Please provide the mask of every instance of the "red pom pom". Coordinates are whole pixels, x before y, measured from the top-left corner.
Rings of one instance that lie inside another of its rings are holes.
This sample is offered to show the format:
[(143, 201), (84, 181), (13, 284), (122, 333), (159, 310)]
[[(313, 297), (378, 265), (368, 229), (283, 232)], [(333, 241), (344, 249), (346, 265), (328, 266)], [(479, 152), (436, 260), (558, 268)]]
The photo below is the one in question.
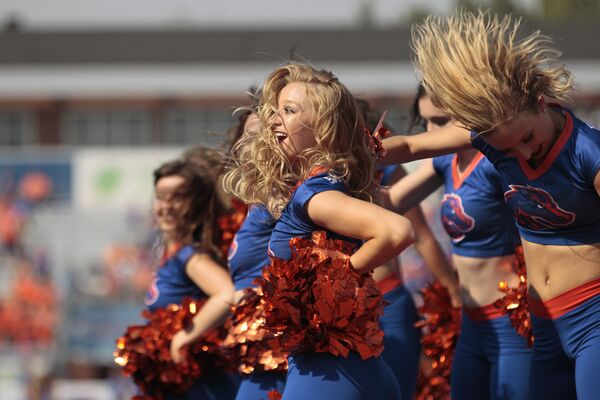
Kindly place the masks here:
[(249, 374), (255, 371), (287, 371), (287, 357), (281, 350), (278, 340), (272, 340), (264, 328), (265, 316), (265, 302), (260, 288), (247, 288), (244, 296), (237, 305), (233, 307), (231, 316), (225, 324), (228, 334), (223, 343), (224, 346), (232, 350), (236, 357), (239, 372)]
[(389, 130), (380, 126), (376, 131), (372, 132), (369, 129), (365, 128), (365, 133), (368, 138), (368, 145), (369, 149), (374, 157), (379, 160), (385, 156), (386, 152), (383, 146), (382, 139), (383, 139), (392, 135)]
[(309, 352), (328, 352), (337, 356), (347, 356), (351, 350), (358, 352), (363, 359), (380, 355), (383, 349), (383, 332), (379, 326), (379, 318), (383, 311), (383, 301), (371, 274), (358, 274), (350, 264), (348, 255), (352, 252), (354, 246), (339, 240), (327, 240), (324, 232), (314, 232), (311, 240), (295, 238), (290, 241), (293, 256), (287, 261), (276, 259), (263, 271), (261, 286), (265, 303), (265, 328), (272, 338), (279, 341), (281, 348), (285, 353), (294, 354)]
[(219, 229), (219, 236), (218, 245), (219, 249), (223, 255), (227, 254), (230, 246), (235, 234), (240, 228), (247, 214), (248, 209), (246, 204), (237, 199), (232, 198), (231, 203), (232, 207), (232, 211), (228, 212), (228, 213), (217, 218), (217, 222)]
[(522, 246), (516, 247), (517, 264), (516, 271), (519, 277), (519, 285), (515, 288), (510, 288), (505, 281), (500, 281), (497, 288), (506, 295), (494, 302), (494, 306), (501, 309), (507, 313), (513, 326), (519, 334), (526, 338), (529, 346), (531, 347), (534, 341), (527, 297), (527, 281), (526, 266)]
[(421, 340), (423, 347), (423, 352), (430, 363), (425, 370), (420, 372), (418, 378), (416, 400), (450, 399), (450, 386), (449, 381), (453, 357), (460, 329), (460, 310), (452, 307), (448, 290), (436, 281), (421, 290), (425, 304), (418, 308), (424, 319), (416, 326), (427, 327)]
[(132, 326), (128, 327), (125, 335), (117, 339), (117, 349), (114, 353), (116, 363), (122, 367), (124, 375), (131, 376), (142, 392), (144, 398), (160, 400), (169, 395), (180, 395), (189, 390), (197, 379), (203, 376), (206, 372), (226, 369), (228, 365), (228, 358), (223, 352), (221, 345), (225, 332), (221, 329), (212, 331), (183, 349), (185, 357), (181, 363), (176, 365), (172, 360), (170, 353), (170, 343), (175, 334), (189, 324), (191, 320), (202, 306), (204, 301), (192, 300), (188, 298), (180, 305), (173, 304), (153, 312), (145, 311), (141, 313), (149, 322), (143, 326)]

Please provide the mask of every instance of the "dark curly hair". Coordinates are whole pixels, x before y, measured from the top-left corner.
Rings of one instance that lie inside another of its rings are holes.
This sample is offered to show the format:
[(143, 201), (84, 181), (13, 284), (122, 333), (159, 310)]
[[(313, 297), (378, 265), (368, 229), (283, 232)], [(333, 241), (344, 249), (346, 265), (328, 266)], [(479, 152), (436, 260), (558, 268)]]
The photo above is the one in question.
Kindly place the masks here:
[(194, 242), (209, 252), (217, 259), (222, 259), (222, 255), (218, 247), (218, 236), (217, 219), (222, 207), (217, 195), (216, 184), (216, 176), (212, 170), (203, 168), (199, 164), (188, 159), (177, 159), (164, 163), (154, 171), (154, 186), (162, 177), (179, 176), (185, 180), (184, 195), (189, 204), (180, 224), (181, 229), (187, 232), (191, 231)]

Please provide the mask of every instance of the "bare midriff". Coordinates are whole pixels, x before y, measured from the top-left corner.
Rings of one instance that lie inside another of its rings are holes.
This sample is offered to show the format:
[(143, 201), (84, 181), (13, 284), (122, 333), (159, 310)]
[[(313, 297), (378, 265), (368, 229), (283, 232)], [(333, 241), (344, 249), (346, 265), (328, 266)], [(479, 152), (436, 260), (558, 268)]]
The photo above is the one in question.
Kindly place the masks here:
[(546, 245), (538, 244), (522, 240), (527, 267), (529, 290), (529, 296), (543, 301), (551, 299), (569, 290), (580, 286), (600, 277), (600, 243), (585, 245), (568, 246)]
[(460, 296), (464, 306), (471, 308), (477, 308), (485, 306), (504, 296), (504, 293), (498, 289), (499, 282), (503, 281), (507, 283), (509, 287), (517, 287), (519, 283), (519, 278), (516, 272), (517, 262), (517, 258), (514, 254), (496, 257), (483, 258), (467, 257), (453, 254), (452, 258), (458, 273), (460, 284)]

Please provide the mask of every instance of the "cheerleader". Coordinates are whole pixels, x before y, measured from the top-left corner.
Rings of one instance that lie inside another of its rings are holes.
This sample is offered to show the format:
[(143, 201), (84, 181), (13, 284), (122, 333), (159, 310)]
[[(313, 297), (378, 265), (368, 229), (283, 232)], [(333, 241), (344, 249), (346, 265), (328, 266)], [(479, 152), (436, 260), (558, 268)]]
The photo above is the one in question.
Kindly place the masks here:
[[(377, 293), (372, 277), (361, 275), (397, 256), (412, 240), (411, 224), (403, 217), (377, 206), (369, 201), (375, 173), (374, 157), (369, 148), (369, 138), (364, 131), (364, 123), (354, 98), (332, 73), (305, 65), (291, 64), (277, 69), (268, 78), (263, 88), (259, 114), (262, 126), (246, 153), (230, 173), (235, 179), (234, 193), (247, 202), (264, 204), (277, 221), (268, 247), (274, 261), (265, 274), (267, 292), (269, 284), (279, 284), (278, 291), (264, 294), (269, 302), (299, 307), (291, 311), (302, 314), (303, 308), (322, 310), (323, 314), (312, 314), (281, 335), (280, 339), (289, 344), (297, 337), (305, 338), (297, 342), (288, 359), (289, 365), (283, 399), (373, 399), (397, 399), (401, 394), (392, 372), (380, 356), (382, 335), (377, 323), (381, 299), (370, 295), (356, 299), (353, 294)], [(352, 247), (354, 251), (337, 251), (330, 246), (323, 252), (307, 250), (313, 256), (305, 258), (305, 262), (331, 262), (332, 270), (318, 270), (324, 274), (323, 280), (311, 280), (313, 285), (303, 290), (323, 295), (310, 297), (306, 292), (297, 293), (297, 298), (310, 300), (308, 305), (297, 302), (287, 288), (301, 285), (296, 281), (288, 281), (281, 275), (312, 277), (296, 273), (309, 267), (297, 261), (302, 249), (300, 238), (310, 239), (318, 231), (325, 231), (328, 238), (340, 241), (340, 247)], [(330, 322), (330, 318), (354, 310), (358, 313), (348, 320)], [(319, 335), (299, 335), (309, 328), (320, 329)], [(340, 295), (357, 307), (348, 308), (339, 303)], [(349, 288), (344, 280), (363, 286)], [(335, 331), (327, 329), (328, 323), (337, 323)], [(286, 311), (274, 307), (273, 314)]]
[[(155, 198), (153, 212), (163, 240), (164, 250), (162, 261), (145, 299), (145, 303), (151, 313), (155, 313), (174, 305), (181, 305), (186, 298), (203, 301), (203, 305), (193, 317), (190, 324), (174, 334), (170, 343), (169, 355), (174, 363), (173, 371), (188, 362), (185, 357), (185, 349), (223, 323), (233, 299), (234, 287), (226, 270), (216, 262), (218, 247), (215, 243), (213, 225), (215, 203), (214, 194), (214, 180), (206, 175), (193, 163), (189, 161), (175, 160), (164, 164), (154, 171)], [(237, 388), (238, 380), (235, 375), (219, 370), (205, 371), (189, 390), (182, 394), (177, 391), (170, 393), (164, 393), (168, 399), (234, 399)], [(144, 394), (151, 396), (158, 395), (152, 392)]]
[[(255, 400), (262, 399), (267, 400), (270, 392), (274, 390), (282, 394), (284, 388), (287, 365), (287, 359), (274, 348), (269, 348), (268, 344), (257, 341), (255, 337), (248, 337), (257, 333), (247, 327), (255, 326), (257, 322), (254, 316), (256, 312), (256, 299), (252, 288), (256, 286), (255, 281), (262, 277), (263, 268), (269, 264), (268, 247), (269, 240), (276, 221), (263, 205), (254, 205), (248, 209), (248, 213), (242, 225), (235, 235), (228, 252), (228, 266), (236, 290), (235, 299), (236, 305), (242, 301), (239, 307), (235, 307), (231, 323), (229, 327), (231, 340), (240, 350), (239, 369), (242, 377), (236, 400)], [(248, 111), (240, 117), (240, 131), (237, 141), (242, 134), (250, 138), (257, 133), (260, 126), (260, 120), (254, 112)], [(225, 180), (225, 187), (230, 184)]]
[[(401, 389), (403, 399), (413, 399), (415, 395), (415, 390), (421, 354), (421, 330), (414, 325), (420, 320), (411, 292), (403, 284), (398, 257), (374, 270), (374, 278), (383, 296), (387, 303), (380, 321), (381, 326), (384, 332), (384, 349), (382, 356), (394, 373)], [(415, 238), (414, 247), (436, 279), (448, 290), (454, 307), (460, 307), (459, 287), (457, 277), (444, 252), (427, 223), (421, 207), (417, 205), (402, 214), (412, 223)], [(382, 186), (390, 185), (405, 176), (406, 172), (402, 166), (389, 166), (383, 170), (383, 175), (381, 181)], [(367, 126), (374, 127), (378, 124), (378, 115), (370, 107), (368, 102), (358, 99), (359, 104), (365, 118)]]
[[(413, 43), (417, 68), (432, 102), (457, 122), (410, 140), (396, 139), (387, 143), (389, 162), (426, 154), (433, 154), (468, 147), (470, 141), (491, 162), (500, 175), (504, 198), (517, 223), (526, 260), (534, 339), (531, 363), (531, 397), (547, 399), (593, 399), (600, 388), (594, 363), (600, 353), (600, 132), (579, 119), (568, 109), (545, 99), (567, 100), (573, 83), (572, 74), (557, 60), (558, 52), (548, 44), (549, 39), (537, 32), (517, 40), (520, 22), (508, 16), (501, 19), (486, 12), (464, 12), (448, 18), (431, 17), (414, 28)], [(441, 139), (435, 143), (423, 139), (433, 137)]]
[[(527, 339), (517, 333), (504, 309), (493, 304), (505, 294), (498, 290), (498, 283), (505, 282), (508, 287), (518, 287), (520, 283), (518, 259), (515, 251), (520, 242), (514, 220), (504, 201), (500, 175), (483, 155), (475, 149), (467, 149), (454, 154), (441, 156), (425, 160), (415, 172), (403, 179), (390, 190), (392, 204), (411, 208), (441, 186), (445, 188), (440, 211), (443, 226), (451, 240), (453, 262), (457, 269), (461, 285), (460, 293), (463, 304), (462, 326), (454, 357), (451, 378), (451, 388), (452, 398), (461, 399), (471, 396), (483, 399), (528, 399), (530, 355)], [(432, 104), (423, 87), (419, 86), (413, 109), (415, 123), (424, 121), (428, 132), (453, 123), (451, 118)]]

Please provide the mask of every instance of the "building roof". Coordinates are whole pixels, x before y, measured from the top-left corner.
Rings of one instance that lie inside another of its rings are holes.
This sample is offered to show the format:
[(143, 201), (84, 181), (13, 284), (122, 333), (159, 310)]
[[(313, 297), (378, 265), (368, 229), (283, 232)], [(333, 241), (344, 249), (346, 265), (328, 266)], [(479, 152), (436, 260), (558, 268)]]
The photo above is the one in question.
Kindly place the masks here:
[[(123, 96), (178, 97), (185, 96), (200, 97), (239, 96), (252, 85), (260, 85), (274, 66), (291, 59), (310, 62), (321, 68), (332, 69), (350, 89), (365, 96), (395, 95), (413, 92), (417, 80), (410, 59), (410, 29), (404, 28), (379, 30), (370, 29), (294, 30), (209, 30), (51, 31), (7, 31), (0, 33), (0, 100), (40, 98), (107, 97)], [(600, 46), (588, 46), (584, 37), (600, 37), (600, 26), (580, 24), (545, 26), (541, 31), (554, 38), (568, 67), (573, 71), (583, 92), (600, 93)]]
[[(380, 30), (353, 30), (349, 29), (323, 30), (237, 30), (233, 31), (197, 30), (173, 30), (167, 31), (151, 30), (113, 31), (20, 31), (0, 33), (0, 65), (23, 64), (120, 64), (143, 63), (173, 64), (198, 63), (232, 63), (280, 60), (289, 58), (292, 53), (313, 62), (353, 62), (382, 61), (387, 62), (408, 61), (410, 56), (410, 30), (406, 28)], [(549, 25), (542, 27), (542, 32), (554, 39), (556, 44), (561, 50), (565, 59), (600, 59), (600, 46), (589, 46), (589, 41), (581, 40), (586, 37), (600, 37), (600, 26), (591, 24)]]

